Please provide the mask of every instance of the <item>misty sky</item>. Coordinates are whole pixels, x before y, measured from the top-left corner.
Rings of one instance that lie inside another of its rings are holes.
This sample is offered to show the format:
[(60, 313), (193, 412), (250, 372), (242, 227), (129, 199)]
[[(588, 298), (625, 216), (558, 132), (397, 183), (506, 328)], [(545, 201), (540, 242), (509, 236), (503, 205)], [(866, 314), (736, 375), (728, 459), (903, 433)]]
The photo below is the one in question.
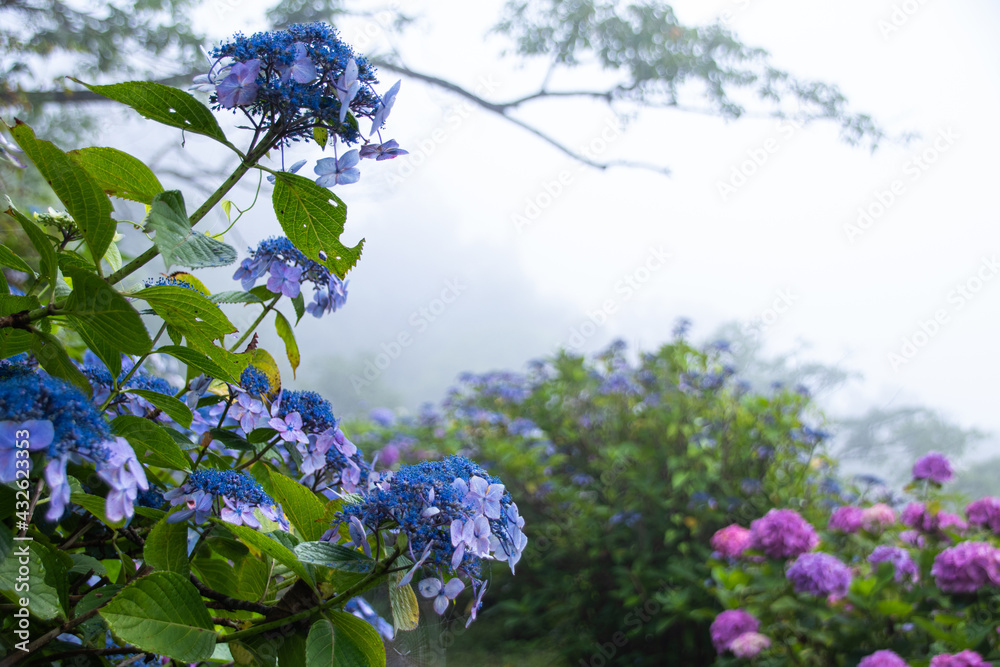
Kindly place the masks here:
[[(1000, 367), (994, 343), (1000, 318), (1000, 243), (996, 207), (1000, 45), (993, 37), (1000, 25), (1000, 7), (967, 1), (931, 3), (848, 0), (834, 4), (779, 0), (691, 1), (673, 3), (682, 21), (709, 22), (722, 15), (745, 42), (769, 49), (778, 68), (839, 85), (857, 111), (869, 112), (893, 134), (920, 133), (910, 145), (887, 144), (874, 153), (839, 142), (835, 127), (821, 124), (801, 128), (761, 119), (728, 122), (705, 115), (648, 111), (621, 130), (607, 108), (566, 99), (524, 108), (523, 115), (575, 148), (585, 147), (601, 159), (636, 159), (669, 167), (671, 176), (628, 168), (600, 172), (574, 162), (529, 134), (440, 90), (405, 80), (384, 137), (397, 139), (412, 155), (392, 162), (365, 163), (361, 183), (336, 189), (349, 206), (347, 241), (366, 238), (364, 257), (351, 277), (348, 307), (322, 321), (304, 320), (298, 332), (304, 360), (296, 385), (326, 392), (344, 411), (387, 404), (413, 408), (423, 401), (437, 401), (459, 372), (522, 368), (527, 360), (569, 345), (595, 351), (617, 336), (644, 350), (667, 341), (676, 317), (692, 318), (695, 338), (709, 337), (720, 325), (735, 320), (761, 331), (770, 354), (810, 346), (800, 355), (860, 372), (866, 377), (827, 402), (834, 411), (859, 413), (871, 405), (924, 404), (965, 426), (1000, 432), (994, 383)], [(409, 2), (406, 7), (426, 7), (421, 25), (393, 43), (411, 67), (454, 80), (495, 99), (513, 98), (537, 86), (543, 71), (498, 58), (501, 40), (483, 38), (499, 2)], [(216, 38), (265, 27), (252, 3), (206, 3), (194, 20)], [(235, 242), (241, 251), (279, 229), (268, 204), (266, 182), (260, 204), (246, 219)], [(385, 46), (377, 25), (344, 26), (346, 40), (363, 35), (361, 50)], [(286, 162), (309, 157), (308, 176), (320, 150), (302, 146), (289, 151)], [(149, 130), (138, 124), (104, 139), (111, 146)], [(215, 271), (210, 282), (215, 289), (229, 289), (228, 271)], [(383, 352), (392, 363), (357, 382)], [(208, 143), (189, 137), (187, 150), (206, 155)], [(578, 85), (596, 73), (584, 71), (564, 80)], [(252, 199), (252, 188), (232, 197), (243, 206)], [(859, 207), (873, 216), (859, 222)]]

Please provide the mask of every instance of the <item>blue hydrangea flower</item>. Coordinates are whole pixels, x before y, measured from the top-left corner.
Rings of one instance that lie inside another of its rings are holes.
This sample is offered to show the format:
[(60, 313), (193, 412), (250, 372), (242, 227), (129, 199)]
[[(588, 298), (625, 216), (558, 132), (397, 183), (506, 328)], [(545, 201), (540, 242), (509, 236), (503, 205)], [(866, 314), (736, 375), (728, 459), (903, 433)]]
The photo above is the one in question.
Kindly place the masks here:
[(98, 476), (110, 486), (106, 501), (106, 515), (109, 520), (118, 521), (132, 517), (139, 492), (148, 490), (149, 486), (146, 475), (131, 446), (125, 438), (117, 437), (107, 443), (109, 454), (107, 459), (98, 469)]
[(293, 412), (298, 413), (302, 419), (303, 431), (307, 433), (321, 433), (337, 426), (337, 419), (333, 416), (332, 405), (318, 393), (311, 391), (283, 391), (280, 400), (280, 406), (276, 416), (283, 418)]
[(449, 580), (446, 584), (437, 578), (429, 578), (421, 581), (418, 585), (418, 589), (423, 597), (428, 598), (434, 598), (433, 606), (436, 613), (440, 615), (444, 613), (447, 609), (449, 602), (453, 601), (465, 589), (465, 584), (460, 579), (456, 578)]
[[(18, 442), (28, 442), (26, 450), (32, 452), (48, 448), (54, 437), (54, 430), (51, 420), (28, 420), (23, 422), (17, 421), (0, 421), (0, 482), (6, 483), (16, 481)], [(21, 438), (17, 437), (18, 432), (24, 432)]]
[(198, 291), (196, 287), (190, 282), (169, 277), (163, 276), (159, 276), (157, 277), (153, 277), (143, 280), (143, 286), (145, 287), (168, 286), (179, 287), (194, 291)]
[(164, 493), (164, 499), (170, 501), (171, 506), (186, 505), (187, 508), (170, 515), (166, 521), (174, 523), (194, 517), (196, 523), (202, 523), (217, 509), (221, 519), (234, 525), (247, 525), (257, 529), (261, 525), (254, 516), (253, 510), (259, 510), (263, 516), (280, 524), (287, 531), (288, 526), (281, 509), (253, 478), (245, 473), (231, 470), (199, 469), (191, 474), (183, 485)]
[(11, 377), (33, 373), (37, 367), (37, 363), (26, 353), (22, 353), (0, 361), (0, 380), (6, 379)]
[(401, 149), (395, 140), (390, 140), (381, 144), (367, 144), (360, 149), (360, 157), (363, 159), (373, 159), (380, 161), (391, 159), (403, 155), (407, 155), (408, 151)]
[(335, 185), (355, 184), (360, 178), (360, 171), (357, 167), (360, 159), (358, 149), (353, 149), (346, 152), (338, 158), (323, 158), (317, 161), (313, 171), (320, 176), (316, 181), (317, 185), (324, 187), (331, 187)]
[(254, 365), (250, 365), (241, 373), (240, 380), (240, 385), (243, 390), (250, 395), (257, 396), (269, 394), (272, 389), (271, 380), (264, 372)]
[(285, 237), (272, 237), (261, 242), (256, 249), (250, 249), (250, 257), (244, 260), (233, 276), (233, 280), (239, 280), (244, 290), (251, 290), (258, 279), (269, 273), (267, 287), (272, 293), (294, 298), (299, 294), (302, 285), (309, 281), (313, 287), (313, 302), (307, 306), (307, 311), (317, 318), (328, 312), (334, 312), (346, 304), (347, 284), (322, 265), (308, 258)]

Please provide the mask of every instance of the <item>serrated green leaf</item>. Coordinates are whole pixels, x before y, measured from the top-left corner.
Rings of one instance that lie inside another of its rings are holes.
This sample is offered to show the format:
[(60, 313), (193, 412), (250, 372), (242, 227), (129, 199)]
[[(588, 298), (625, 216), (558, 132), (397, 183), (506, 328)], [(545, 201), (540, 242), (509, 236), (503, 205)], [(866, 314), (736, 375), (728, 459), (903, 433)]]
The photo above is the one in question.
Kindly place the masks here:
[(257, 601), (263, 598), (269, 582), (269, 568), (261, 560), (253, 558), (244, 558), (240, 562), (237, 572), (239, 583), (239, 593), (236, 597), (250, 601)]
[(185, 577), (174, 572), (154, 572), (135, 581), (122, 590), (100, 612), (113, 632), (131, 645), (185, 662), (197, 662), (212, 657), (216, 635), (211, 617), (194, 585)]
[(146, 539), (143, 551), (143, 558), (147, 564), (158, 570), (174, 572), (187, 578), (190, 571), (188, 559), (188, 528), (186, 522), (169, 523), (164, 519), (155, 524)]
[(188, 470), (192, 463), (164, 428), (147, 419), (131, 415), (122, 415), (115, 418), (110, 424), (113, 434), (127, 439), (135, 452), (138, 459), (144, 464), (179, 470)]
[(284, 343), (287, 358), (293, 371), (293, 378), (295, 377), (297, 368), (300, 362), (300, 354), (296, 339), (292, 327), (283, 314), (279, 311), (275, 310), (276, 315), (275, 322), (275, 327), (278, 335)]
[(145, 117), (166, 125), (210, 137), (224, 144), (230, 145), (211, 111), (190, 94), (175, 88), (153, 82), (137, 81), (106, 85), (91, 85), (72, 79), (96, 93), (129, 106)]
[(112, 522), (106, 517), (106, 499), (88, 494), (82, 493), (71, 493), (70, 501), (84, 508), (107, 525), (113, 528), (119, 528), (124, 526), (125, 520), (124, 519)]
[(215, 303), (222, 304), (257, 303), (260, 303), (264, 300), (249, 292), (239, 291), (230, 291), (220, 292), (210, 296), (210, 300)]
[(147, 204), (151, 203), (155, 195), (163, 191), (162, 186), (153, 172), (139, 159), (125, 152), (110, 147), (89, 147), (68, 152), (69, 157), (90, 175), (106, 194), (120, 198)]
[(390, 575), (388, 587), (393, 624), (397, 631), (409, 631), (417, 628), (419, 621), (419, 603), (410, 583), (401, 586), (397, 585), (406, 573), (400, 572), (395, 572)]
[(375, 561), (370, 557), (353, 549), (323, 541), (302, 542), (294, 548), (295, 554), (301, 562), (317, 565), (344, 572), (367, 574), (373, 571), (375, 567)]
[(162, 255), (167, 266), (180, 265), (195, 268), (204, 268), (230, 265), (237, 260), (237, 251), (232, 247), (191, 228), (185, 209), (181, 193), (177, 191), (167, 191), (156, 195), (148, 215), (146, 225), (147, 231), (151, 230), (156, 231), (155, 245)]
[(97, 275), (81, 271), (74, 271), (69, 274), (73, 282), (73, 291), (64, 304), (64, 312), (73, 327), (88, 344), (96, 340), (100, 348), (114, 350), (120, 360), (120, 353), (139, 355), (149, 352), (152, 342), (138, 312), (126, 299)]
[(41, 366), (51, 375), (64, 379), (79, 387), (87, 397), (91, 395), (92, 389), (90, 383), (71, 360), (59, 341), (55, 337), (43, 332), (37, 331), (31, 333), (31, 350)]
[[(0, 592), (10, 600), (18, 604), (21, 597), (27, 597), (26, 593), (30, 593), (30, 601), (29, 610), (32, 615), (40, 619), (66, 618), (61, 598), (59, 578), (63, 580), (63, 586), (67, 585), (65, 581), (67, 577), (60, 561), (52, 558), (44, 545), (37, 541), (18, 542), (9, 556), (0, 562)], [(23, 549), (27, 549), (28, 568), (29, 572), (26, 579), (22, 577), (18, 582), (21, 553)], [(19, 583), (22, 590), (17, 590)]]
[(314, 493), (301, 484), (275, 470), (268, 468), (271, 490), (276, 502), (280, 503), (289, 521), (306, 541), (314, 541), (319, 539), (328, 526), (319, 522), (323, 519), (325, 511), (325, 505)]
[(27, 236), (32, 245), (39, 254), (39, 273), (51, 285), (55, 285), (58, 264), (53, 244), (55, 240), (50, 237), (36, 224), (11, 205), (7, 208), (6, 213), (17, 221)]
[(8, 267), (28, 274), (30, 278), (35, 278), (35, 272), (18, 256), (5, 245), (0, 244), (0, 266)]
[[(272, 538), (246, 526), (238, 526), (226, 524), (228, 529), (253, 551), (265, 553), (287, 567), (310, 585), (314, 585), (314, 581), (308, 571), (292, 551)], [(219, 520), (212, 518), (211, 520), (218, 522)]]
[(328, 189), (319, 186), (309, 178), (279, 171), (276, 178), (272, 201), (275, 213), (286, 234), (293, 244), (308, 257), (322, 264), (342, 278), (356, 265), (361, 255), (364, 239), (352, 248), (345, 246), (340, 240), (346, 221), (346, 204)]
[(202, 294), (196, 291), (177, 286), (154, 286), (136, 292), (133, 296), (146, 300), (156, 313), (191, 342), (198, 341), (209, 343), (237, 330), (220, 309)]
[(82, 574), (87, 574), (89, 571), (98, 576), (104, 576), (106, 572), (105, 566), (98, 560), (86, 554), (70, 554), (74, 564), (69, 573)]
[(331, 621), (324, 618), (317, 621), (310, 627), (306, 642), (306, 667), (334, 667), (334, 627)]
[(225, 560), (201, 557), (193, 558), (191, 565), (199, 579), (210, 588), (231, 597), (239, 597), (239, 587), (238, 576), (232, 565)]
[(64, 249), (56, 253), (58, 266), (64, 275), (76, 270), (93, 271), (93, 266), (92, 262), (81, 255), (75, 252)]
[(186, 404), (172, 396), (149, 390), (136, 389), (128, 388), (123, 391), (140, 396), (152, 404), (179, 424), (185, 428), (189, 428), (193, 420), (193, 414)]
[(386, 653), (381, 637), (372, 625), (352, 614), (340, 611), (331, 611), (328, 616), (334, 626), (334, 666), (339, 667), (355, 667), (362, 665), (369, 667), (386, 667)]
[(95, 261), (99, 261), (104, 255), (115, 234), (116, 222), (111, 218), (112, 204), (98, 184), (83, 168), (78, 165), (64, 152), (49, 141), (38, 140), (30, 127), (19, 120), (15, 120), (15, 127), (7, 127), (19, 145), (39, 170), (46, 181), (50, 185), (78, 226)]
[(232, 377), (224, 368), (202, 353), (189, 347), (175, 346), (161, 346), (155, 350), (155, 353), (167, 354), (179, 360), (186, 365), (193, 368), (209, 377), (236, 384), (236, 378)]

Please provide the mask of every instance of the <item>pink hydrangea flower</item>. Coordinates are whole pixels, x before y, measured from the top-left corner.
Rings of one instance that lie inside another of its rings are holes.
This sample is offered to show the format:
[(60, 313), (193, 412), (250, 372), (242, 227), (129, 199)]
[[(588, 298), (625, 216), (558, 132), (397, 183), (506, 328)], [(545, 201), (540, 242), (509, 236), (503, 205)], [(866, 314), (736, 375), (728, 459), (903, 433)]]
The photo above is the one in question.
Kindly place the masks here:
[(897, 654), (890, 650), (880, 650), (864, 658), (859, 662), (858, 667), (908, 667), (907, 663)]
[(756, 618), (744, 610), (737, 609), (724, 611), (718, 615), (711, 625), (710, 630), (713, 643), (718, 653), (721, 654), (730, 648), (733, 641), (744, 633), (756, 633), (759, 629), (760, 623)]
[(772, 509), (763, 517), (751, 522), (750, 548), (763, 551), (767, 556), (777, 559), (795, 557), (812, 550), (819, 544), (819, 538), (814, 529), (805, 519), (794, 510), (786, 509)]
[(737, 658), (750, 658), (754, 657), (762, 651), (770, 647), (771, 643), (770, 639), (766, 636), (757, 632), (747, 632), (740, 635), (730, 643), (730, 649)]
[(933, 657), (930, 662), (930, 667), (990, 667), (990, 663), (986, 662), (978, 653), (970, 650), (966, 650), (956, 654), (943, 654)]
[(862, 526), (866, 531), (873, 532), (880, 532), (882, 529), (895, 523), (896, 519), (896, 515), (893, 509), (884, 503), (878, 503), (862, 510)]
[(749, 546), (750, 542), (750, 530), (736, 524), (732, 524), (717, 531), (710, 540), (710, 544), (714, 550), (723, 556), (729, 558), (739, 558)]
[(855, 533), (862, 527), (863, 515), (863, 509), (853, 506), (843, 506), (836, 509), (831, 516), (828, 526), (829, 530), (847, 533)]

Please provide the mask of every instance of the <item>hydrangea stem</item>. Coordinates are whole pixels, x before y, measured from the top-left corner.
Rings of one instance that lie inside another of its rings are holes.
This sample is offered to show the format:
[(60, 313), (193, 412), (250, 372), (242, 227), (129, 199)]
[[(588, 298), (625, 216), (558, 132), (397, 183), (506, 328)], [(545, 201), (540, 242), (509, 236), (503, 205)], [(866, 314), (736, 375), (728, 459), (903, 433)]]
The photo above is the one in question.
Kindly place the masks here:
[(252, 324), (243, 334), (239, 340), (230, 348), (230, 351), (235, 351), (254, 331), (258, 327), (265, 317), (275, 306), (278, 301), (281, 297), (280, 293), (269, 303), (266, 306), (256, 320)]

